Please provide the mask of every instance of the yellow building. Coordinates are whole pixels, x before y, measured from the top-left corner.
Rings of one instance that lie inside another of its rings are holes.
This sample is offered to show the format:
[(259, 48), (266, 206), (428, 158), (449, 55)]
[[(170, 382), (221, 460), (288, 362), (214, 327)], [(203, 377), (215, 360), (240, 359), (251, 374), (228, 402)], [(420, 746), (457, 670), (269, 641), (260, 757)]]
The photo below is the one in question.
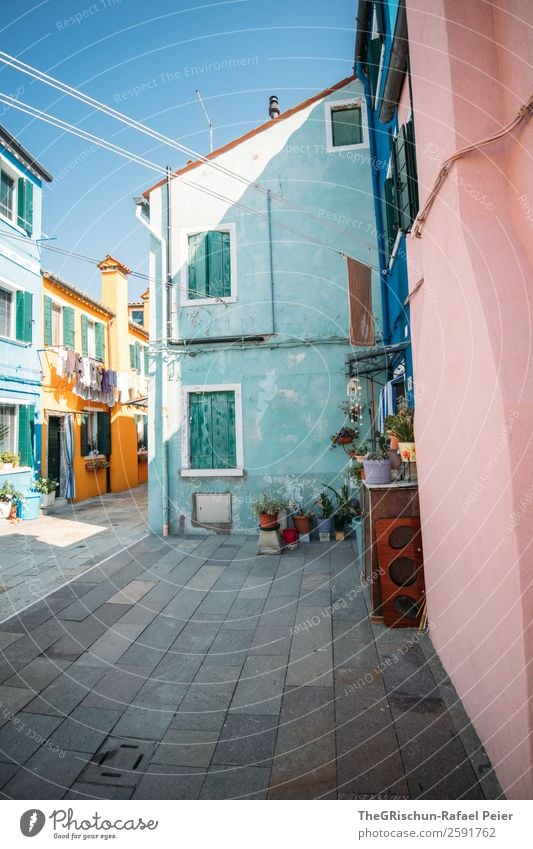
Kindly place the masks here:
[(102, 302), (98, 301), (51, 272), (43, 271), (43, 345), (42, 362), (44, 376), (42, 394), (43, 419), (42, 438), (43, 475), (59, 481), (58, 496), (78, 502), (101, 493), (123, 491), (147, 480), (147, 407), (148, 335), (145, 329), (129, 320), (128, 297), (128, 268), (108, 255), (98, 266), (102, 274)]

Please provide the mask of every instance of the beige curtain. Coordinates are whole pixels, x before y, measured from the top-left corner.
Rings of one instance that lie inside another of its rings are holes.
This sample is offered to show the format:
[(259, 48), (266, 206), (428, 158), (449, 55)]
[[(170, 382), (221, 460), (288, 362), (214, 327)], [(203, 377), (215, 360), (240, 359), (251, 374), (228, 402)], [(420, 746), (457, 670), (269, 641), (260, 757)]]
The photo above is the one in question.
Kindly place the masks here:
[(372, 308), (371, 277), (371, 268), (350, 257), (346, 257), (347, 261), (350, 323), (350, 343), (355, 346), (375, 346), (375, 339), (374, 320)]

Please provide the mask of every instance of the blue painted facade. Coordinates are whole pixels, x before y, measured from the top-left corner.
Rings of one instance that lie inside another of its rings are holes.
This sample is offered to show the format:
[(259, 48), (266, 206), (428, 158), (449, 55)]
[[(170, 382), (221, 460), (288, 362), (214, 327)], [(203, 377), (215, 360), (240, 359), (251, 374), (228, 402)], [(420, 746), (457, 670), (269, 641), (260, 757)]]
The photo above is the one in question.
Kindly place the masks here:
[[(167, 185), (145, 192), (146, 203), (138, 203), (137, 216), (150, 230), (151, 385), (150, 394), (149, 518), (152, 529), (159, 532), (166, 527), (166, 503), (171, 534), (193, 529), (196, 493), (231, 493), (230, 531), (255, 532), (257, 523), (250, 502), (262, 491), (274, 492), (312, 509), (324, 482), (338, 488), (344, 481), (348, 458), (341, 447), (331, 450), (330, 436), (349, 422), (342, 406), (347, 400), (346, 357), (354, 351), (349, 342), (349, 313), (346, 254), (378, 269), (374, 224), (373, 196), (362, 83), (352, 78), (274, 121), (216, 155), (218, 170), (201, 163), (172, 177), (170, 192), (170, 235), (171, 316), (166, 315), (167, 269)], [(236, 457), (233, 470), (190, 469), (191, 429), (198, 427), (190, 403), (190, 392), (235, 392)], [(231, 295), (217, 300), (190, 297), (190, 234), (220, 228), (231, 235)], [(363, 106), (364, 136), (361, 145), (333, 151), (328, 137), (331, 105), (355, 100)], [(373, 302), (378, 337), (381, 333), (379, 274), (372, 273)], [(369, 397), (363, 396), (362, 436), (371, 429)], [(167, 327), (173, 340), (166, 345)]]
[(387, 380), (399, 375), (398, 394), (405, 394), (411, 407), (414, 403), (413, 374), (409, 305), (404, 304), (409, 293), (406, 242), (406, 229), (390, 227), (391, 210), (387, 208), (391, 201), (386, 195), (386, 182), (394, 170), (394, 140), (402, 131), (402, 127), (413, 118), (413, 113), (408, 74), (408, 55), (401, 87), (401, 100), (391, 105), (392, 113), (386, 121), (382, 120), (383, 97), (391, 69), (392, 47), (399, 30), (399, 16), (405, 16), (405, 0), (376, 0), (369, 2), (359, 0), (359, 11), (367, 21), (358, 25), (356, 48), (360, 45), (360, 56), (356, 55), (355, 71), (364, 84), (369, 124), (369, 139), (372, 162), (372, 177), (374, 196), (375, 231), (378, 242), (383, 314), (383, 342), (385, 346), (408, 342), (405, 351), (392, 358)]
[(0, 484), (5, 478), (20, 491), (27, 491), (35, 470), (40, 471), (41, 386), (42, 378), (38, 351), (42, 346), (42, 308), (40, 262), (38, 243), (41, 233), (42, 183), (52, 178), (7, 131), (0, 127), (0, 162), (1, 178), (0, 217), (0, 321), (0, 420), (8, 425), (9, 432), (2, 445), (0, 451), (10, 450), (21, 455), (20, 467), (14, 471), (0, 472)]

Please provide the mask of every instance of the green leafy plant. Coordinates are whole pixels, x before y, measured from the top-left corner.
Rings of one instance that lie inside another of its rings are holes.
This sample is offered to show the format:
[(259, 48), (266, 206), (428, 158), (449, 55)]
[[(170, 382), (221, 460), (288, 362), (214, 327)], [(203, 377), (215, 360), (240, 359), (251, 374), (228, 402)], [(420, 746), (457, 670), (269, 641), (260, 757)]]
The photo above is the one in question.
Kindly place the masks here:
[(322, 485), (331, 490), (334, 494), (336, 499), (336, 507), (334, 513), (335, 524), (341, 527), (347, 524), (352, 519), (360, 514), (360, 507), (358, 499), (353, 497), (347, 484), (343, 484), (339, 491), (328, 485), (324, 484)]
[(384, 424), (386, 433), (397, 437), (402, 442), (415, 442), (414, 429), (414, 409), (409, 407), (406, 401), (402, 399), (399, 404), (396, 414), (386, 417)]
[(0, 462), (5, 463), (10, 463), (16, 466), (19, 464), (20, 459), (19, 455), (14, 453), (10, 451), (5, 451), (0, 454)]
[(323, 519), (331, 518), (333, 514), (333, 504), (329, 496), (325, 492), (321, 492), (316, 502), (317, 506), (321, 509)]
[(281, 497), (271, 494), (263, 493), (252, 501), (252, 510), (258, 515), (260, 514), (275, 515), (281, 511), (287, 509), (288, 505), (287, 501)]
[(0, 501), (5, 502), (14, 502), (23, 501), (23, 497), (21, 492), (20, 492), (12, 485), (8, 481), (4, 480), (0, 487)]
[(43, 494), (49, 494), (55, 491), (57, 487), (57, 481), (49, 478), (36, 478), (33, 484), (33, 488), (34, 490)]

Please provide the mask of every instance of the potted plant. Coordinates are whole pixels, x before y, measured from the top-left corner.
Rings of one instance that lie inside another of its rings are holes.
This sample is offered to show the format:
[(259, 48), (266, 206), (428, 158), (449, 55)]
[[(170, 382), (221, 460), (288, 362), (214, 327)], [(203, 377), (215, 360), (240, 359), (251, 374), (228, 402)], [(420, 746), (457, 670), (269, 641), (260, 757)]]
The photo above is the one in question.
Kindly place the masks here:
[(99, 455), (99, 453), (97, 443), (94, 439), (88, 442), (89, 453), (88, 456), (90, 457), (94, 457)]
[(262, 493), (259, 497), (252, 502), (252, 508), (258, 517), (260, 527), (264, 529), (272, 529), (276, 528), (278, 521), (278, 513), (287, 507), (287, 503), (283, 498), (266, 493)]
[(375, 434), (379, 447), (377, 450), (366, 454), (363, 461), (366, 484), (383, 484), (390, 483), (391, 479), (391, 460), (385, 437), (377, 432)]
[(317, 523), (317, 531), (321, 534), (330, 534), (332, 529), (332, 524), (333, 504), (329, 496), (322, 490), (316, 502), (317, 506), (321, 509), (322, 516)]
[(366, 443), (361, 443), (363, 444), (358, 445), (347, 451), (347, 452), (351, 458), (356, 460), (358, 463), (362, 463), (365, 455), (367, 454), (368, 450)]
[(312, 532), (314, 521), (314, 516), (313, 512), (303, 510), (299, 505), (292, 514), (292, 518), (294, 526), (299, 534), (308, 534)]
[(10, 451), (5, 451), (0, 454), (0, 461), (2, 464), (2, 471), (12, 471), (14, 467), (18, 466), (20, 461), (19, 455), (14, 453)]
[(328, 485), (324, 484), (324, 486), (332, 491), (335, 495), (336, 503), (333, 518), (335, 529), (335, 536), (338, 541), (345, 539), (346, 529), (350, 524), (353, 518), (360, 515), (360, 505), (358, 500), (351, 495), (348, 484), (343, 484), (339, 491)]
[(3, 481), (0, 487), (0, 518), (9, 518), (13, 505), (22, 500), (23, 498), (21, 493), (7, 481)]
[(343, 427), (335, 434), (330, 437), (331, 441), (331, 448), (334, 449), (338, 445), (348, 445), (352, 443), (354, 439), (357, 435), (357, 431), (355, 429), (348, 427)]
[(40, 502), (40, 506), (44, 508), (52, 505), (55, 499), (56, 495), (57, 481), (49, 478), (36, 478), (33, 485), (33, 489), (41, 494)]
[(409, 407), (406, 401), (402, 400), (395, 415), (387, 417), (385, 424), (387, 432), (393, 439), (395, 436), (398, 442), (398, 448), (403, 461), (416, 462), (416, 450), (414, 432), (414, 409)]

